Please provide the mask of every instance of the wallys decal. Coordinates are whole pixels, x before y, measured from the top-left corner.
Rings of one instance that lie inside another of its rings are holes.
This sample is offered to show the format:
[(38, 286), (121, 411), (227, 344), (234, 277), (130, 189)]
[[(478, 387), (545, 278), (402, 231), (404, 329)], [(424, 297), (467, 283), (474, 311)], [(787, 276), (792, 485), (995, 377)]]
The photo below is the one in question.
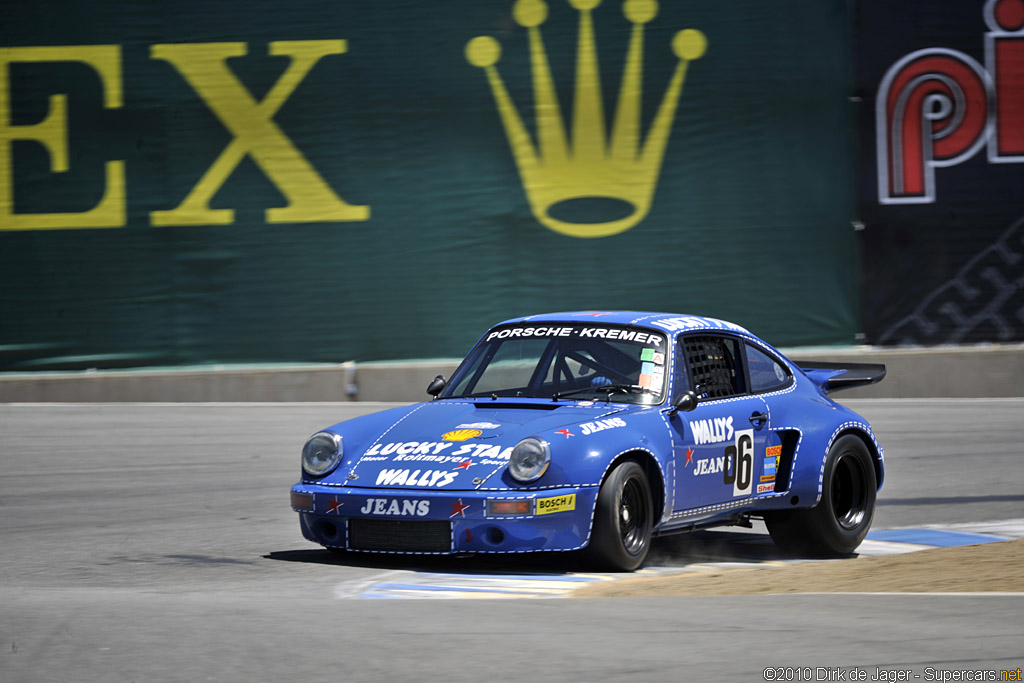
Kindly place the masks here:
[(425, 488), (430, 487), (442, 487), (451, 483), (457, 478), (458, 472), (431, 470), (384, 469), (377, 474), (376, 485), (393, 486), (405, 486)]
[(733, 416), (721, 418), (715, 418), (704, 420), (694, 420), (690, 422), (690, 427), (692, 431), (695, 442), (700, 445), (723, 442), (732, 440), (734, 434), (733, 423)]

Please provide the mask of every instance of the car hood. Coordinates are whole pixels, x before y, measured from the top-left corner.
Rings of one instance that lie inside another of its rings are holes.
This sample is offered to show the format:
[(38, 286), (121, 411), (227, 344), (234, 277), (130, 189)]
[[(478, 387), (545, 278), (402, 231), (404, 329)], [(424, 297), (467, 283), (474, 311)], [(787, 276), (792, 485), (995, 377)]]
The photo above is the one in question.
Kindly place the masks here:
[[(606, 418), (625, 409), (621, 404), (540, 401), (518, 402), (490, 399), (481, 401), (446, 400), (420, 404), (403, 413), (391, 424), (359, 445), (354, 452), (346, 452), (347, 467), (339, 468), (334, 477), (353, 487), (464, 490), (476, 489), (504, 470), (515, 445), (525, 437), (536, 436), (549, 441), (569, 439), (574, 425)], [(344, 424), (337, 430), (344, 435)]]

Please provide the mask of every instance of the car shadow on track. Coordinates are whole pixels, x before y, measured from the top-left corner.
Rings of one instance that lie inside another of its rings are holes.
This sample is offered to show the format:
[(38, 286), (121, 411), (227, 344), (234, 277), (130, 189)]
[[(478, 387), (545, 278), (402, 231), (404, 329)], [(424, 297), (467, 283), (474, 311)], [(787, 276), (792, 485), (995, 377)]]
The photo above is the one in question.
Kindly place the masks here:
[[(263, 557), (270, 560), (367, 568), (460, 574), (541, 574), (548, 575), (590, 571), (578, 552), (555, 552), (524, 554), (465, 555), (457, 556), (412, 555), (335, 551), (322, 548), (297, 550), (273, 551)], [(766, 533), (703, 530), (655, 539), (644, 567), (652, 569), (685, 567), (694, 564), (723, 562), (756, 564), (769, 561), (798, 559), (779, 550)]]
[(804, 559), (785, 552), (776, 546), (767, 533), (739, 531), (703, 530), (690, 533), (669, 536), (657, 539), (644, 566), (669, 566), (673, 567), (704, 563), (717, 563), (722, 562), (755, 564), (770, 561)]

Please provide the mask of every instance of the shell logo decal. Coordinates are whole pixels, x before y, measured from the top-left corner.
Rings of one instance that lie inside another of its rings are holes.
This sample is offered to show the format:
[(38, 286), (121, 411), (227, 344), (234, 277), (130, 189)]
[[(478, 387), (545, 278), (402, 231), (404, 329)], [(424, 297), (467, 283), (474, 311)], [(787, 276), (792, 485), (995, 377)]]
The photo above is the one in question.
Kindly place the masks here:
[(458, 429), (445, 433), (441, 437), (443, 441), (463, 441), (480, 436), (483, 432), (478, 429)]

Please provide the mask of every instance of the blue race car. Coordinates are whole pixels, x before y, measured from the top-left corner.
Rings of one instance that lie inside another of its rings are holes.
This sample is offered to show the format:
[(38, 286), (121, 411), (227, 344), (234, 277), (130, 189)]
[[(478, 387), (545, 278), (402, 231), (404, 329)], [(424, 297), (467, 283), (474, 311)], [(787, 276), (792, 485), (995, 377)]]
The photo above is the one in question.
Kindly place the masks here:
[(722, 525), (749, 524), (750, 518), (763, 518), (774, 541), (784, 549), (799, 554), (838, 555), (853, 553), (868, 532), (883, 474), (883, 453), (866, 420), (826, 397), (833, 390), (879, 382), (885, 375), (884, 365), (795, 363), (738, 325), (711, 318), (664, 313), (582, 312), (533, 316), (506, 321), (487, 331), (448, 381), (438, 376), (426, 390), (434, 400), (355, 418), (311, 435), (302, 452), (302, 479), (290, 492), (305, 538), (338, 551), (439, 554), (581, 551), (592, 567), (631, 572), (643, 563), (655, 535)]

